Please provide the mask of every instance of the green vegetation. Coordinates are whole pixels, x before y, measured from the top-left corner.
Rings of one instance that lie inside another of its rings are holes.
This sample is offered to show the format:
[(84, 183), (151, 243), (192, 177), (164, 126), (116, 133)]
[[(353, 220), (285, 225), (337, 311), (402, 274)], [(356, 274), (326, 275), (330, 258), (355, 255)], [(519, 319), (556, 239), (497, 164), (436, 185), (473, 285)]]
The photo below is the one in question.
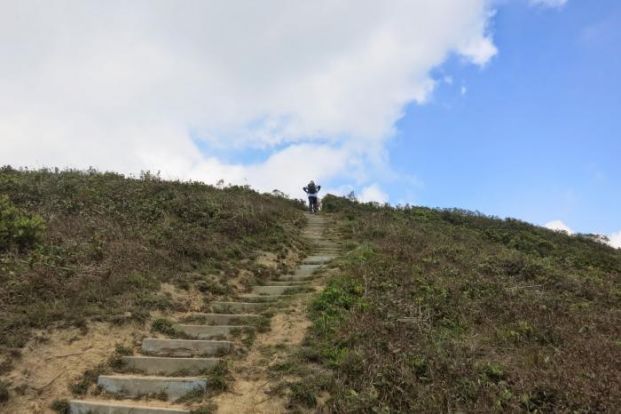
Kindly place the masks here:
[(187, 335), (182, 331), (178, 330), (173, 322), (167, 319), (163, 318), (158, 318), (152, 322), (151, 329), (152, 332), (156, 332), (164, 334), (174, 338), (185, 339), (191, 339), (191, 336)]
[(206, 371), (204, 375), (206, 379), (208, 385), (208, 389), (210, 394), (219, 393), (229, 390), (229, 385), (232, 380), (232, 375), (230, 371), (228, 363), (226, 360), (222, 360), (214, 367)]
[(92, 171), (19, 171), (4, 166), (0, 172), (0, 349), (15, 349), (25, 345), (32, 329), (52, 326), (87, 326), (84, 321), (93, 320), (118, 322), (146, 320), (152, 310), (179, 310), (183, 305), (161, 289), (161, 283), (170, 283), (183, 290), (195, 285), (204, 295), (219, 295), (230, 291), (229, 281), (243, 270), (254, 272), (258, 268), (253, 260), (260, 251), (273, 252), (283, 257), (287, 250), (305, 248), (299, 232), (304, 222), (302, 206), (285, 198), (259, 194), (247, 188), (233, 186), (220, 189), (195, 182), (169, 182), (146, 172), (140, 179), (131, 179), (117, 174)]
[(215, 403), (211, 402), (206, 405), (190, 410), (190, 414), (211, 414), (215, 413), (217, 409), (217, 405)]
[(68, 400), (64, 399), (59, 399), (61, 400), (54, 400), (51, 405), (50, 408), (54, 411), (59, 414), (68, 414), (70, 411), (70, 405)]
[(29, 216), (15, 206), (6, 195), (0, 195), (0, 253), (15, 248), (22, 251), (32, 247), (40, 242), (42, 234), (45, 228), (43, 220), (40, 216), (36, 215)]
[[(71, 384), (69, 388), (73, 394), (77, 396), (81, 396), (85, 395), (92, 386), (97, 383), (97, 380), (99, 376), (110, 372), (110, 367), (113, 366), (109, 363), (102, 363), (91, 369), (87, 369), (83, 374), (81, 378), (75, 382)], [(118, 357), (116, 356), (111, 357), (109, 362), (116, 361)]]
[[(318, 364), (333, 371), (328, 408), (332, 412), (611, 412), (621, 406), (621, 366), (621, 253), (595, 240), (592, 236), (568, 236), (512, 219), (502, 220), (467, 211), (420, 208), (387, 208), (329, 196), (323, 199), (324, 211), (331, 211), (340, 219), (340, 232), (353, 249), (338, 262), (341, 274), (333, 278), (311, 306), (310, 312), (313, 323), (303, 355), (309, 367)], [(300, 405), (311, 406), (313, 397), (308, 389), (293, 394)]]

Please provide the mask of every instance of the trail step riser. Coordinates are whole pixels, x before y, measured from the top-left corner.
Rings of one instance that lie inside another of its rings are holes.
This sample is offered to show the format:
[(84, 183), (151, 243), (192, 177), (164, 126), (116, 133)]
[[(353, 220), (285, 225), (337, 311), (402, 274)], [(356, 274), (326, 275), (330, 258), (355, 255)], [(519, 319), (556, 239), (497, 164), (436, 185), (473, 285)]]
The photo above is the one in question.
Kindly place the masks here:
[(197, 318), (201, 322), (190, 322), (193, 324), (199, 324), (224, 325), (241, 325), (252, 324), (260, 316), (251, 314), (230, 314), (208, 313), (196, 313), (192, 315)]
[(113, 402), (85, 401), (73, 400), (70, 403), (70, 414), (190, 414), (190, 411), (182, 409), (162, 408), (133, 405), (129, 405), (121, 403)]
[(141, 349), (143, 353), (150, 355), (176, 357), (209, 356), (219, 355), (230, 351), (232, 343), (228, 341), (202, 340), (161, 339), (153, 338), (148, 338), (143, 340)]
[(311, 281), (307, 281), (294, 279), (281, 279), (283, 280), (267, 281), (266, 285), (273, 286), (287, 285), (287, 286), (291, 285), (292, 286), (307, 286), (309, 285)]
[(199, 378), (144, 377), (136, 376), (114, 376), (100, 375), (97, 384), (106, 392), (122, 396), (132, 397), (133, 398), (148, 395), (166, 393), (168, 401), (172, 401), (176, 400), (190, 392), (207, 389), (207, 384), (206, 380)]
[(289, 286), (253, 286), (253, 293), (259, 294), (272, 295), (280, 295), (290, 291), (294, 289), (299, 288), (298, 286), (293, 286), (287, 285)]
[(158, 357), (132, 356), (127, 356), (122, 358), (125, 367), (132, 370), (151, 375), (169, 375), (176, 374), (183, 372), (187, 375), (194, 375), (217, 366), (221, 360), (218, 358), (180, 358)]
[(252, 327), (248, 325), (223, 325), (219, 326), (215, 325), (202, 325), (180, 324), (174, 326), (177, 330), (197, 339), (210, 339), (218, 337), (227, 337), (232, 335), (235, 330), (239, 330), (252, 329)]
[(216, 302), (209, 305), (211, 312), (218, 313), (234, 313), (255, 312), (263, 310), (270, 305), (269, 304), (261, 303), (230, 302), (229, 302)]

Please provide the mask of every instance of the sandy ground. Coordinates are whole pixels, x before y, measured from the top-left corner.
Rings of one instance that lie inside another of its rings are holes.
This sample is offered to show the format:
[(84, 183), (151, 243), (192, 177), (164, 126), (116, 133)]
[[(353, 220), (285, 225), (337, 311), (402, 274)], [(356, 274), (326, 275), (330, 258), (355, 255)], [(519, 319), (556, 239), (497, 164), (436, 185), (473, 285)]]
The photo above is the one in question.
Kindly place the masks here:
[[(218, 407), (217, 414), (267, 414), (286, 413), (286, 399), (270, 394), (270, 390), (274, 385), (268, 375), (268, 363), (272, 361), (267, 360), (262, 350), (268, 347), (283, 345), (283, 349), (298, 345), (302, 342), (307, 329), (311, 325), (305, 314), (306, 299), (302, 298), (292, 303), (286, 313), (278, 313), (271, 319), (271, 331), (258, 335), (248, 355), (243, 359), (234, 363), (233, 368), (234, 382), (231, 387), (231, 391), (213, 398)], [(271, 355), (272, 360), (279, 358), (278, 352)]]
[(118, 344), (132, 346), (135, 336), (142, 334), (142, 329), (134, 325), (120, 326), (112, 326), (106, 323), (96, 323), (91, 325), (85, 336), (79, 329), (66, 329), (49, 332), (41, 331), (23, 348), (21, 357), (14, 362), (14, 368), (6, 377), (11, 382), (12, 395), (7, 405), (0, 408), (0, 413), (13, 414), (30, 414), (53, 413), (49, 406), (55, 399), (70, 397), (69, 384), (79, 379), (86, 370), (94, 367), (108, 358)]
[[(135, 347), (148, 332), (148, 325), (142, 326), (131, 324), (120, 326), (103, 323), (92, 323), (85, 334), (78, 329), (60, 329), (36, 332), (32, 339), (22, 350), (22, 356), (14, 361), (12, 370), (6, 377), (10, 384), (11, 398), (8, 403), (0, 408), (0, 414), (52, 414), (51, 404), (55, 399), (72, 398), (68, 385), (80, 379), (86, 370), (95, 367), (109, 358), (117, 345)], [(258, 336), (246, 356), (234, 362), (232, 370), (234, 379), (230, 392), (224, 393), (214, 398), (220, 414), (263, 413), (277, 414), (287, 412), (285, 399), (268, 393), (273, 385), (268, 376), (268, 364), (280, 358), (286, 358), (287, 351), (301, 343), (310, 324), (305, 314), (309, 296), (303, 296), (288, 304), (285, 310), (275, 314), (271, 321), (271, 330)], [(177, 302), (184, 304), (189, 312), (203, 310), (205, 297), (197, 290), (183, 291), (164, 283), (161, 288)], [(275, 255), (266, 252), (257, 259), (257, 263), (274, 269), (279, 261)], [(290, 252), (283, 261), (291, 267), (298, 259), (298, 254)], [(307, 238), (316, 239), (321, 237), (320, 231), (305, 231)], [(266, 359), (265, 348), (273, 349)], [(155, 402), (154, 405), (163, 406), (162, 402)], [(243, 279), (246, 275), (240, 274), (238, 278)], [(142, 405), (151, 405), (148, 401)]]

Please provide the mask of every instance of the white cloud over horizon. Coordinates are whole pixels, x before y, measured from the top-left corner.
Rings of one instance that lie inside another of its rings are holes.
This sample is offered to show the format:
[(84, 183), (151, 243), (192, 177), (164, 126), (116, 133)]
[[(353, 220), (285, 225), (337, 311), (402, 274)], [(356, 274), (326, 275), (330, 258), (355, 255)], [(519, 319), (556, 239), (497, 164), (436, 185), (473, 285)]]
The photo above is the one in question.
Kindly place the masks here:
[[(556, 231), (565, 232), (570, 236), (576, 233), (565, 223), (561, 220), (554, 220), (544, 224), (544, 227)], [(621, 231), (618, 232), (607, 235), (601, 235), (606, 237), (604, 239), (603, 236), (600, 240), (614, 248), (621, 249)]]
[[(249, 184), (261, 190), (279, 189), (295, 195), (310, 176), (319, 180), (344, 179), (378, 197), (388, 197), (375, 183), (372, 170), (383, 163), (384, 145), (409, 102), (425, 103), (436, 84), (430, 73), (454, 53), (474, 64), (485, 65), (497, 51), (486, 28), (491, 15), (486, 0), (393, 1), (293, 2), (270, 0), (260, 2), (186, 1), (40, 1), (3, 2), (0, 21), (0, 164), (35, 167), (90, 167), (134, 174), (142, 170), (162, 171), (163, 177)], [(225, 161), (209, 153), (209, 148), (258, 149), (272, 151), (264, 162)], [(196, 141), (205, 143), (202, 151)]]
[(613, 247), (619, 249), (621, 249), (621, 230), (617, 232), (612, 234), (608, 236), (609, 240), (608, 244)]
[(574, 232), (567, 224), (560, 220), (555, 220), (547, 223), (543, 226), (551, 230), (565, 232), (570, 235), (575, 233)]
[(362, 190), (358, 198), (360, 202), (376, 202), (382, 204), (387, 203), (389, 199), (388, 195), (383, 191), (381, 189), (378, 184), (372, 184), (362, 189)]

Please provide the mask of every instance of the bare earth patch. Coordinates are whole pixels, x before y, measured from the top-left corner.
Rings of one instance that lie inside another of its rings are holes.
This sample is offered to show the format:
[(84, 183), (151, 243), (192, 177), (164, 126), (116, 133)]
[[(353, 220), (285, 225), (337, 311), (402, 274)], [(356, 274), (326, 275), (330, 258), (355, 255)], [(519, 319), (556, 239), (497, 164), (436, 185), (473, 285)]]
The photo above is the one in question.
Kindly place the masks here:
[(23, 348), (21, 357), (14, 362), (14, 368), (6, 377), (11, 384), (12, 394), (10, 401), (0, 411), (7, 414), (34, 414), (53, 413), (49, 406), (57, 397), (70, 395), (68, 385), (81, 377), (85, 370), (92, 368), (107, 360), (117, 344), (132, 346), (135, 335), (140, 335), (143, 329), (135, 325), (118, 326), (105, 323), (93, 323), (85, 335), (77, 328), (38, 332), (34, 339)]
[(258, 335), (249, 353), (245, 359), (235, 362), (232, 370), (235, 378), (234, 382), (231, 386), (231, 391), (217, 396), (214, 400), (217, 404), (219, 414), (253, 413), (254, 414), (283, 413), (287, 412), (287, 400), (271, 393), (270, 390), (277, 384), (268, 377), (268, 361), (264, 354), (265, 347), (275, 350), (270, 357), (272, 361), (285, 356), (280, 354), (286, 353), (287, 348), (300, 345), (310, 324), (305, 312), (307, 298), (303, 297), (292, 302), (288, 311), (283, 313), (278, 313), (272, 318), (271, 331)]

